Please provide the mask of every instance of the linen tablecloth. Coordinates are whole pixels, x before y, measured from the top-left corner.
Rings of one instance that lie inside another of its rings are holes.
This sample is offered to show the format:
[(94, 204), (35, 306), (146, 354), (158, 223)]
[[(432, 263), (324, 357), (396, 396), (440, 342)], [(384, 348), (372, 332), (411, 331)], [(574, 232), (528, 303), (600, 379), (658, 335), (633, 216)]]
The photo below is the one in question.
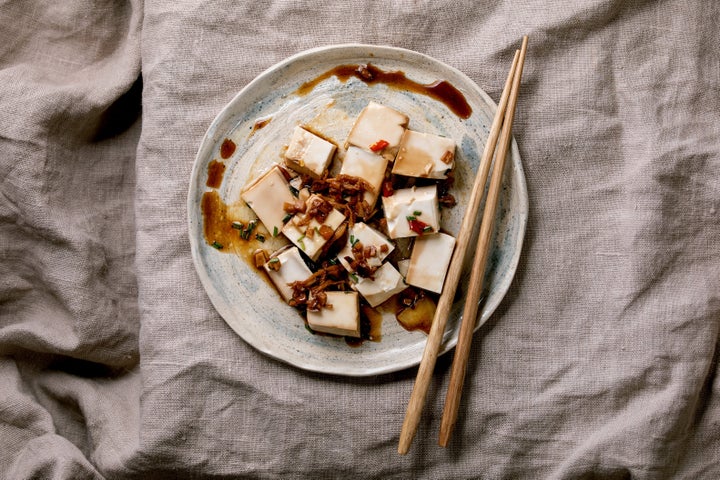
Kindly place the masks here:
[[(0, 2), (0, 479), (271, 478), (720, 479), (720, 384), (717, 373), (720, 318), (720, 56), (719, 3), (695, 0), (625, 2), (620, 0), (541, 2), (460, 1), (252, 2), (209, 1), (9, 0)], [(346, 378), (309, 373), (264, 356), (237, 336), (213, 309), (195, 271), (190, 254), (185, 205), (191, 169), (201, 138), (218, 111), (260, 72), (289, 56), (311, 47), (352, 42), (403, 47), (427, 54), (466, 73), (497, 102), (513, 53), (526, 33), (530, 40), (514, 130), (528, 183), (530, 212), (520, 264), (510, 290), (495, 314), (475, 335), (458, 425), (448, 449), (435, 445), (452, 356), (440, 357), (415, 442), (406, 457), (395, 452), (416, 369), (368, 378)]]

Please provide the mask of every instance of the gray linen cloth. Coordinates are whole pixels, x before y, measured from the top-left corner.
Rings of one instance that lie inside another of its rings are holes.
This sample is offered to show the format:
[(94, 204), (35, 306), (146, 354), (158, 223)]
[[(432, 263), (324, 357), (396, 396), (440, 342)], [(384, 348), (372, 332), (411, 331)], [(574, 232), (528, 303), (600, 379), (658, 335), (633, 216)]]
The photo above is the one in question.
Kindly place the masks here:
[[(0, 479), (263, 478), (720, 479), (720, 384), (717, 374), (720, 316), (720, 45), (718, 3), (698, 0), (627, 2), (622, 1), (504, 2), (490, 1), (302, 2), (12, 0), (0, 2)], [(531, 208), (522, 259), (510, 291), (492, 319), (476, 334), (457, 429), (447, 450), (436, 445), (451, 356), (439, 360), (418, 434), (407, 457), (395, 452), (416, 369), (361, 380), (310, 374), (264, 356), (237, 336), (215, 312), (198, 280), (189, 252), (185, 202), (193, 160), (203, 134), (218, 111), (257, 74), (291, 54), (316, 46), (352, 42), (400, 46), (428, 54), (465, 72), (497, 101), (513, 51), (525, 33), (531, 37), (514, 132), (524, 162)]]

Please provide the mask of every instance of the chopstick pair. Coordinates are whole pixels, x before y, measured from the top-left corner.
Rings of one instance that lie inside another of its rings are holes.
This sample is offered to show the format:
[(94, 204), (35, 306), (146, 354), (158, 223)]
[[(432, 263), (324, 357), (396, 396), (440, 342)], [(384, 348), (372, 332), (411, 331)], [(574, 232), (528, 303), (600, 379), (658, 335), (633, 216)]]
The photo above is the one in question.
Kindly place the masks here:
[(447, 321), (462, 271), (463, 263), (471, 238), (493, 158), (495, 163), (482, 218), (469, 286), (464, 308), (462, 323), (455, 351), (452, 370), (441, 424), (439, 444), (446, 447), (456, 422), (468, 359), (483, 283), (504, 168), (506, 155), (511, 141), (511, 132), (527, 46), (528, 37), (524, 35), (520, 51), (516, 51), (490, 131), (457, 240), (456, 248), (449, 266), (444, 288), (439, 299), (432, 325), (423, 354), (402, 427), (398, 448), (399, 454), (406, 454), (416, 433)]

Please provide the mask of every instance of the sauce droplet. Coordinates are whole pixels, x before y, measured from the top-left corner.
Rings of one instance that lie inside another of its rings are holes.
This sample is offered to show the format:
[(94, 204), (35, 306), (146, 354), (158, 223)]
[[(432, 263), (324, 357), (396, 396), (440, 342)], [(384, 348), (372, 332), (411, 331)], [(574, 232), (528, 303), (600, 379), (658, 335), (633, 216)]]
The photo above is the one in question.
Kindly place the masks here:
[(207, 186), (213, 188), (219, 188), (222, 182), (226, 166), (225, 164), (214, 159), (208, 164), (208, 177), (206, 183)]
[(220, 148), (220, 155), (223, 159), (227, 159), (234, 153), (236, 148), (236, 144), (232, 140), (225, 138)]
[(250, 135), (251, 136), (255, 134), (255, 132), (262, 129), (269, 124), (272, 119), (271, 117), (259, 120), (255, 122), (252, 128)]

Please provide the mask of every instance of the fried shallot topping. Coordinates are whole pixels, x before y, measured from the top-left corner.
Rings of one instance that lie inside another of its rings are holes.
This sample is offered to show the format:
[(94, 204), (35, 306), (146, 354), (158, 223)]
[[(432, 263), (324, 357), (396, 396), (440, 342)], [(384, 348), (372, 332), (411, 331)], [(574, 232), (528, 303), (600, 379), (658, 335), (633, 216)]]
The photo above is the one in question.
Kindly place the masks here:
[(356, 241), (351, 247), (352, 257), (348, 255), (343, 258), (347, 261), (352, 271), (356, 273), (359, 277), (368, 278), (374, 280), (374, 275), (378, 268), (368, 265), (368, 259), (377, 256), (377, 250), (375, 246), (369, 246), (365, 247), (360, 241)]
[(306, 206), (304, 201), (296, 200), (292, 202), (284, 202), (283, 206), (283, 210), (287, 213), (293, 215), (299, 213), (304, 213), (306, 210)]
[(323, 308), (332, 308), (331, 304), (327, 304), (327, 296), (325, 292), (331, 289), (336, 290), (344, 290), (347, 285), (347, 275), (345, 269), (340, 264), (331, 264), (322, 267), (304, 281), (297, 281), (290, 284), (293, 294), (288, 303), (294, 307), (304, 307), (308, 310), (313, 311), (317, 311)]
[(332, 211), (333, 207), (329, 202), (321, 197), (317, 196), (310, 200), (306, 213), (308, 218), (312, 218), (316, 219), (320, 224), (324, 223), (327, 218), (328, 214)]
[(332, 202), (332, 206), (342, 212), (348, 219), (352, 226), (355, 222), (356, 217), (364, 219), (368, 218), (374, 213), (373, 209), (364, 198), (365, 192), (372, 191), (372, 187), (364, 180), (358, 177), (342, 174), (335, 177), (329, 178), (325, 178), (314, 181), (311, 188), (312, 193), (320, 193)]

